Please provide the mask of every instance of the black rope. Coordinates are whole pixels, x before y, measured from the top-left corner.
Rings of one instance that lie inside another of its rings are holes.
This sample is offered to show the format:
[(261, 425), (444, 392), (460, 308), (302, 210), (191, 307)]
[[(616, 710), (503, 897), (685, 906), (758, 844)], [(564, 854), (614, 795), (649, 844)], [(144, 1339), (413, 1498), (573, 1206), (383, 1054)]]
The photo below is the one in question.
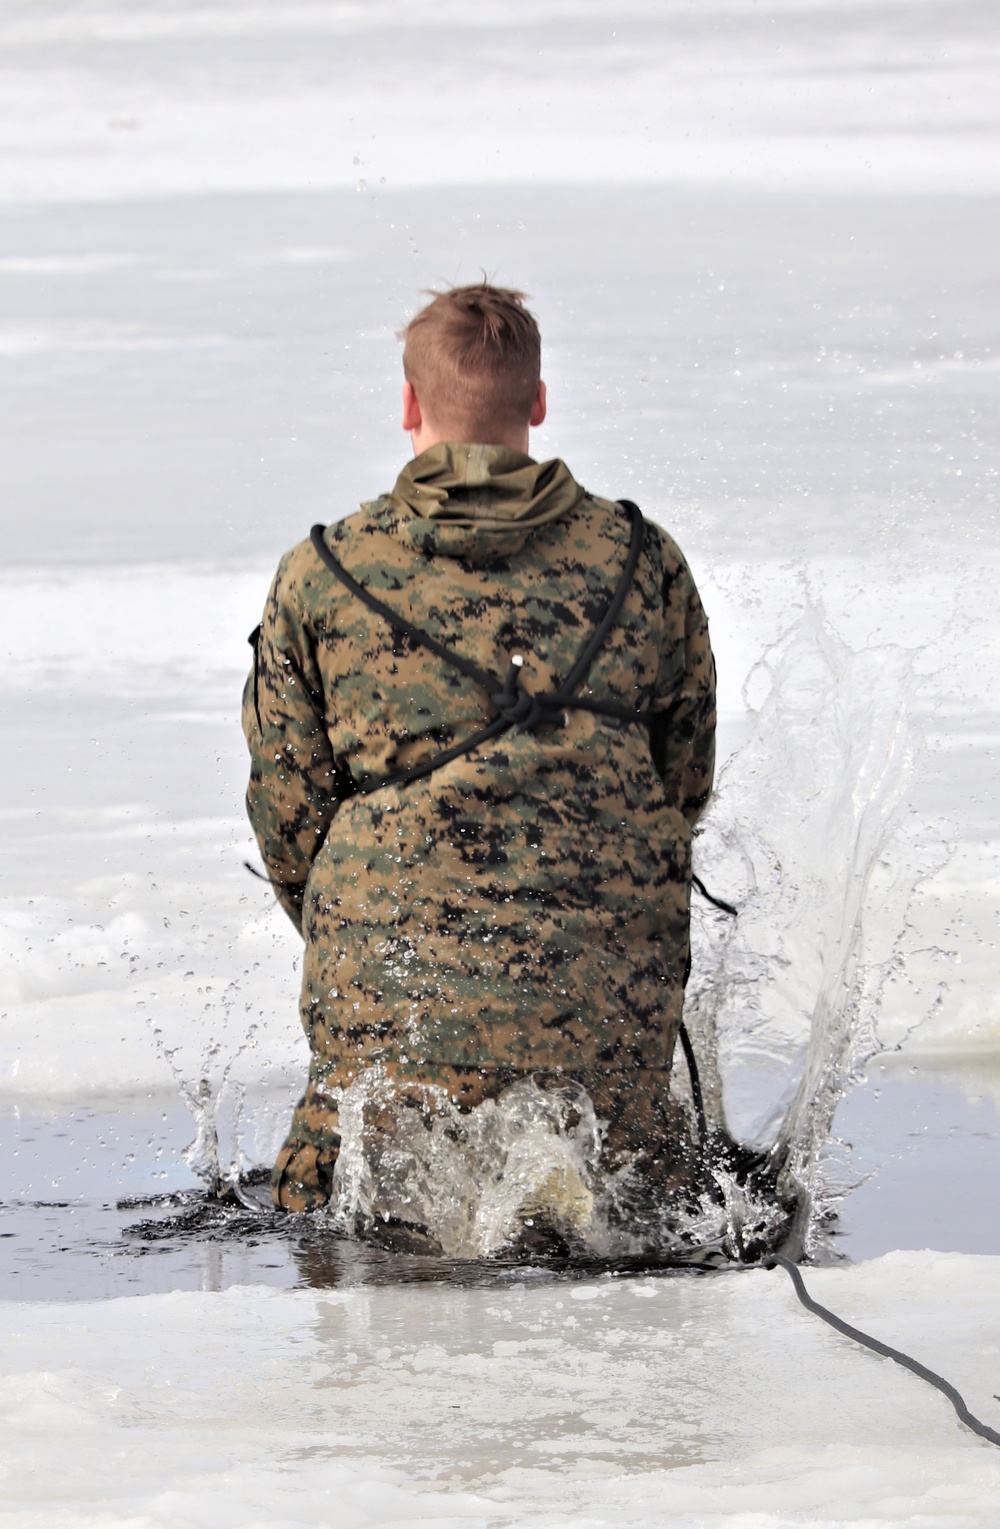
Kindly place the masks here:
[[(710, 1137), (698, 1064), (688, 1030), (682, 1020), (679, 1025), (679, 1037), (687, 1067), (698, 1130), (700, 1148), (704, 1154)], [(706, 900), (729, 916), (738, 917), (738, 909), (709, 892), (700, 878), (692, 874), (692, 884)], [(690, 972), (690, 956), (688, 966)]]
[(632, 501), (620, 499), (617, 503), (631, 516), (631, 538), (625, 565), (615, 592), (601, 621), (584, 647), (559, 691), (559, 696), (564, 704), (586, 677), (592, 664), (617, 620), (632, 583), (644, 546), (645, 524), (639, 507)]
[(321, 523), (311, 527), (310, 540), (322, 562), (346, 588), (371, 610), (382, 617), (395, 629), (417, 644), (424, 647), (464, 674), (488, 692), (499, 685), (496, 677), (459, 653), (446, 646), (375, 596), (346, 570), (327, 545), (325, 539), (325, 528)]
[(693, 885), (704, 898), (714, 906), (728, 915), (734, 917), (738, 917), (738, 911), (736, 907), (723, 900), (716, 897), (709, 891), (699, 877), (693, 874), (691, 878)]
[[(793, 1262), (783, 1255), (774, 1253), (763, 1262), (767, 1269), (778, 1265), (790, 1275), (797, 1296), (803, 1306), (837, 1331), (882, 1357), (888, 1358), (911, 1372), (942, 1393), (952, 1404), (961, 1422), (990, 1443), (1000, 1446), (1000, 1433), (974, 1416), (957, 1389), (941, 1376), (911, 1357), (856, 1328), (816, 1301), (809, 1295), (800, 1271)], [(679, 1035), (690, 1078), (692, 1097), (698, 1124), (700, 1146), (705, 1151), (708, 1133), (698, 1066), (691, 1041), (685, 1025), (681, 1021)], [(692, 881), (702, 895), (715, 906), (734, 917), (739, 916), (735, 908), (710, 894), (699, 879), (693, 876)]]
[(800, 1302), (809, 1311), (849, 1338), (910, 1371), (942, 1393), (952, 1404), (961, 1422), (982, 1438), (1000, 1447), (1000, 1433), (972, 1415), (959, 1391), (942, 1377), (911, 1357), (854, 1327), (816, 1301), (809, 1295), (799, 1270), (793, 1262), (781, 1254), (773, 1254), (766, 1260), (765, 1267), (780, 1266), (789, 1274)]
[(283, 882), (260, 871), (248, 860), (244, 860), (243, 865), (246, 870), (257, 879), (267, 884), (278, 895), (284, 891), (294, 898), (297, 892), (304, 892), (306, 881), (299, 881)]
[(637, 505), (625, 500), (618, 502), (627, 510), (631, 521), (630, 544), (620, 579), (599, 623), (581, 649), (570, 672), (557, 691), (534, 694), (521, 681), (522, 658), (512, 658), (505, 681), (439, 641), (371, 593), (342, 566), (325, 541), (325, 527), (317, 524), (311, 528), (310, 540), (321, 561), (348, 590), (396, 630), (472, 680), (485, 691), (498, 715), (475, 734), (433, 756), (427, 762), (357, 786), (356, 794), (365, 795), (381, 789), (425, 778), (447, 763), (514, 727), (531, 732), (542, 726), (563, 725), (566, 710), (579, 710), (631, 724), (648, 722), (648, 712), (615, 703), (575, 697), (574, 691), (582, 684), (619, 615), (634, 578), (644, 545), (645, 523)]
[(679, 1025), (679, 1037), (687, 1066), (693, 1103), (697, 1122), (700, 1149), (704, 1155), (708, 1139), (708, 1126), (699, 1071), (692, 1043), (686, 1025), (681, 1021)]

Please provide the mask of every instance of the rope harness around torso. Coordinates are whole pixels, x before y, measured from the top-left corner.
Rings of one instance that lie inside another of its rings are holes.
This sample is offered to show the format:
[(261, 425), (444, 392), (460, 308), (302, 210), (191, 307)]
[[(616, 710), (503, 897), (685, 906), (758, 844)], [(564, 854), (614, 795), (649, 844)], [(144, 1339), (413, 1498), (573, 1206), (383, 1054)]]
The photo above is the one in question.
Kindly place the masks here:
[(356, 598), (412, 642), (424, 648), (467, 677), (484, 690), (497, 715), (476, 733), (436, 754), (423, 763), (387, 776), (356, 784), (355, 792), (361, 795), (425, 778), (446, 764), (514, 728), (526, 732), (565, 726), (569, 710), (582, 710), (628, 724), (648, 725), (649, 713), (612, 702), (600, 702), (578, 697), (575, 693), (587, 678), (591, 667), (618, 618), (633, 581), (644, 544), (645, 523), (637, 504), (618, 500), (631, 518), (631, 539), (623, 571), (600, 622), (581, 649), (568, 676), (556, 691), (534, 694), (524, 685), (521, 675), (524, 658), (514, 654), (504, 680), (433, 637), (376, 597), (348, 573), (326, 544), (324, 525), (313, 525), (309, 539), (323, 564)]

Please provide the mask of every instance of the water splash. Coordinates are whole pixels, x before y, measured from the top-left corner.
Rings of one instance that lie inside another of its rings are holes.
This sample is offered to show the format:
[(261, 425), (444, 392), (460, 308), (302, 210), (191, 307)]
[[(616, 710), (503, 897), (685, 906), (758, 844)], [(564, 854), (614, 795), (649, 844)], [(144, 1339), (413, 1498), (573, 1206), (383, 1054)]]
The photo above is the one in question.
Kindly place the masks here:
[[(244, 1201), (243, 1186), (248, 1178), (259, 1177), (260, 1157), (273, 1159), (290, 1115), (297, 1086), (271, 1082), (269, 1058), (260, 1058), (256, 1077), (251, 1070), (259, 1039), (257, 1024), (247, 1026), (238, 1044), (229, 1043), (226, 1029), (219, 1027), (191, 1057), (178, 1046), (168, 1046), (162, 1023), (150, 1021), (154, 1043), (174, 1075), (181, 1100), (194, 1119), (195, 1137), (181, 1155), (212, 1199)], [(227, 1008), (225, 1021), (228, 1026), (230, 1016)]]
[(743, 692), (754, 725), (749, 739), (727, 765), (698, 839), (696, 862), (704, 879), (740, 905), (736, 923), (697, 908), (693, 921), (694, 972), (686, 1003), (687, 1021), (701, 1057), (707, 1104), (714, 1123), (768, 1147), (781, 1166), (777, 1189), (799, 1203), (795, 1240), (808, 1253), (823, 1251), (823, 1231), (839, 1198), (853, 1186), (849, 1170), (832, 1179), (831, 1133), (837, 1104), (872, 1055), (881, 1050), (879, 1018), (886, 982), (902, 961), (909, 905), (920, 882), (941, 864), (946, 851), (907, 814), (908, 791), (922, 743), (912, 720), (917, 650), (885, 645), (852, 650), (831, 629), (820, 606), (809, 606), (791, 629), (760, 659)]
[(363, 1073), (339, 1098), (342, 1145), (335, 1173), (330, 1218), (339, 1230), (364, 1233), (386, 1228), (407, 1228), (450, 1258), (483, 1258), (509, 1245), (522, 1230), (542, 1221), (572, 1236), (582, 1235), (594, 1217), (593, 1180), (600, 1149), (600, 1133), (591, 1102), (584, 1090), (572, 1082), (545, 1088), (534, 1078), (525, 1079), (468, 1112), (455, 1109), (444, 1090), (433, 1086), (409, 1088), (403, 1099), (376, 1066)]
[[(460, 1111), (430, 1084), (399, 1095), (375, 1067), (338, 1096), (342, 1141), (328, 1218), (332, 1230), (467, 1259), (557, 1247), (604, 1259), (659, 1256), (672, 1261), (709, 1262), (754, 1257), (776, 1245), (813, 1254), (823, 1250), (823, 1228), (846, 1182), (831, 1179), (831, 1134), (837, 1102), (880, 1043), (877, 1024), (886, 978), (900, 963), (907, 908), (920, 878), (941, 861), (940, 847), (921, 842), (906, 817), (907, 792), (920, 744), (910, 719), (916, 652), (889, 645), (852, 650), (831, 629), (819, 607), (811, 606), (753, 668), (745, 688), (751, 734), (725, 768), (696, 842), (696, 868), (711, 889), (740, 906), (738, 920), (696, 903), (692, 920), (693, 970), (685, 1011), (698, 1062), (711, 1149), (698, 1170), (655, 1202), (632, 1167), (610, 1174), (601, 1165), (601, 1122), (579, 1084), (525, 1079), (471, 1111)], [(229, 1125), (234, 1151), (226, 1161), (209, 1090), (187, 1088), (184, 1094), (201, 1125), (189, 1160), (207, 1181), (239, 1188), (238, 1109)], [(698, 1137), (690, 1080), (679, 1058), (674, 1082), (683, 1135)], [(758, 1150), (733, 1153), (734, 1138)]]

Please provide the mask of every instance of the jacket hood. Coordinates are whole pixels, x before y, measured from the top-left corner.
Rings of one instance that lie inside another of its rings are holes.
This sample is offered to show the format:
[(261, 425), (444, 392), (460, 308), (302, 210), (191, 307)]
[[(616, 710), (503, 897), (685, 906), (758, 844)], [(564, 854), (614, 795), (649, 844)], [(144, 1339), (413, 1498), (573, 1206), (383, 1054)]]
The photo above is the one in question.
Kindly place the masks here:
[(585, 494), (560, 459), (537, 464), (532, 458), (505, 446), (442, 442), (419, 455), (404, 468), (387, 500), (399, 516), (402, 531), (423, 550), (479, 560), (518, 552), (536, 528), (561, 518), (577, 505)]

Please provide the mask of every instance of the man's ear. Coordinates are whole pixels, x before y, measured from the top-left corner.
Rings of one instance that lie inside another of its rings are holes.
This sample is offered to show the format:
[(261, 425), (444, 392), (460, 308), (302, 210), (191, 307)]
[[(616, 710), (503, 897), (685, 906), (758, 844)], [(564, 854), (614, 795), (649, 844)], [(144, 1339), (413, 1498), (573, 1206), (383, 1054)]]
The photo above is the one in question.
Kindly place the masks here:
[(544, 381), (539, 381), (538, 390), (529, 421), (530, 427), (538, 427), (545, 421), (547, 409), (547, 396), (546, 387)]
[(402, 428), (409, 433), (420, 429), (422, 422), (422, 414), (417, 396), (411, 383), (407, 380), (402, 387)]

